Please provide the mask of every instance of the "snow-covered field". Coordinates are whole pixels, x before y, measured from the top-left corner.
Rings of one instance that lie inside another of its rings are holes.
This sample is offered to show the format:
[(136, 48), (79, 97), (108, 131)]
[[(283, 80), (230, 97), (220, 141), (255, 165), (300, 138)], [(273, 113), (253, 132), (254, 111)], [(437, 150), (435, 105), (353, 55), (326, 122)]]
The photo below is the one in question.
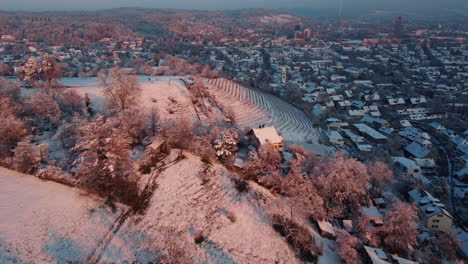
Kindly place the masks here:
[(83, 263), (122, 211), (119, 207), (116, 212), (112, 212), (108, 207), (104, 206), (104, 201), (96, 197), (87, 195), (83, 192), (75, 188), (71, 188), (54, 182), (44, 182), (35, 177), (14, 172), (0, 167), (0, 263)]
[[(178, 76), (166, 76), (162, 77), (148, 76), (137, 76), (143, 91), (141, 95), (140, 105), (148, 110), (155, 107), (163, 120), (170, 120), (185, 119), (193, 122), (196, 118), (196, 113), (192, 105), (189, 93), (184, 83), (180, 80)], [(65, 78), (58, 80), (64, 85), (75, 90), (83, 97), (86, 93), (91, 99), (93, 104), (98, 110), (102, 110), (105, 99), (103, 95), (103, 89), (96, 78)]]

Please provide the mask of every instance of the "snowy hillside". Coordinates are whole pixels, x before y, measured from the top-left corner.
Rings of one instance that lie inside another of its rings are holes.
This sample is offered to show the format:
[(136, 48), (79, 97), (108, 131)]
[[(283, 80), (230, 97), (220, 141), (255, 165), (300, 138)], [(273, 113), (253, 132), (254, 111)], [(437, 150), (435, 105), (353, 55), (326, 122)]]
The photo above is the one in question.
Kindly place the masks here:
[(32, 176), (22, 174), (0, 167), (0, 263), (15, 263), (19, 262), (32, 263), (60, 263), (85, 261), (87, 257), (120, 214), (123, 208), (117, 208), (116, 212), (112, 212), (104, 203), (102, 199), (92, 196), (86, 195), (83, 191), (52, 182), (44, 182)]

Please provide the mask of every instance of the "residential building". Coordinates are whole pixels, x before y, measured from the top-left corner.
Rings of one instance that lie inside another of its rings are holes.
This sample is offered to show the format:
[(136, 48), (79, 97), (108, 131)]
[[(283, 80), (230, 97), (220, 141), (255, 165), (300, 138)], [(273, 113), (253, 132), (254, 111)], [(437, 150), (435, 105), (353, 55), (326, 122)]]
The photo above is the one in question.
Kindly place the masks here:
[(275, 149), (279, 151), (283, 151), (284, 149), (284, 140), (282, 136), (278, 134), (277, 130), (273, 127), (261, 127), (259, 128), (255, 128), (253, 129), (249, 132), (251, 144), (255, 145), (258, 148), (266, 144), (272, 144), (275, 148)]
[(423, 223), (425, 227), (432, 230), (446, 232), (452, 227), (453, 217), (446, 211), (445, 206), (439, 199), (435, 198), (428, 192), (420, 188), (416, 188), (409, 192), (410, 201), (415, 202), (420, 210), (420, 215), (422, 219)]

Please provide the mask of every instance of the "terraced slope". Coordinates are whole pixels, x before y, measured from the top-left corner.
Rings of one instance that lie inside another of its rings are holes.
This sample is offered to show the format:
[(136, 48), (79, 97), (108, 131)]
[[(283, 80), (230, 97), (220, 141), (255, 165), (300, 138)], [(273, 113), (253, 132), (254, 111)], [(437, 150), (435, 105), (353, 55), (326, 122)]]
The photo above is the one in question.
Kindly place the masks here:
[(206, 82), (211, 93), (223, 104), (230, 107), (234, 110), (236, 117), (236, 123), (242, 128), (252, 128), (260, 125), (275, 126), (282, 134), (285, 140), (298, 143), (310, 141), (317, 143), (319, 136), (319, 131), (313, 127), (310, 119), (300, 110), (280, 99), (272, 95), (244, 87), (232, 81), (225, 79), (212, 79)]

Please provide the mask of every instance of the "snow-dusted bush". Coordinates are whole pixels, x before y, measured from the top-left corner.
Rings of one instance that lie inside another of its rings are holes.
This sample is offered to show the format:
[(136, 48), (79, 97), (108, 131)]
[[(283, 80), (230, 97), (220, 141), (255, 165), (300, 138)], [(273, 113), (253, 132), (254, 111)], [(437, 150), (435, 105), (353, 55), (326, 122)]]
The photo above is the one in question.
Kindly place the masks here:
[(323, 249), (317, 245), (314, 239), (304, 226), (302, 226), (290, 218), (281, 214), (277, 213), (272, 215), (271, 218), (272, 225), (275, 230), (283, 236), (284, 236), (287, 242), (294, 251), (298, 257), (305, 261), (315, 262), (317, 259), (317, 257), (323, 253)]
[(11, 161), (11, 167), (16, 170), (23, 173), (28, 173), (28, 174), (36, 172), (40, 165), (41, 159), (41, 150), (39, 147), (35, 146), (28, 141), (30, 140), (24, 140), (19, 142), (16, 147), (13, 151), (14, 155)]
[(27, 132), (25, 123), (17, 117), (16, 113), (18, 110), (15, 105), (11, 99), (6, 97), (4, 98), (0, 97), (0, 159), (10, 156), (10, 152), (16, 145), (20, 140), (26, 136)]
[(237, 130), (233, 129), (226, 129), (222, 130), (218, 138), (213, 141), (213, 146), (216, 152), (216, 156), (220, 159), (223, 160), (228, 158), (234, 155), (238, 149), (238, 143), (239, 143)]
[(59, 107), (63, 113), (68, 115), (71, 116), (75, 114), (76, 113), (81, 114), (84, 108), (84, 98), (78, 94), (75, 90), (67, 90), (59, 95), (57, 99)]
[(250, 156), (245, 165), (243, 171), (244, 171), (244, 175), (247, 180), (253, 180), (258, 181), (259, 177), (265, 176), (279, 169), (280, 165), (282, 159), (278, 151), (277, 152), (272, 144), (268, 144), (261, 146), (258, 152), (251, 152)]

